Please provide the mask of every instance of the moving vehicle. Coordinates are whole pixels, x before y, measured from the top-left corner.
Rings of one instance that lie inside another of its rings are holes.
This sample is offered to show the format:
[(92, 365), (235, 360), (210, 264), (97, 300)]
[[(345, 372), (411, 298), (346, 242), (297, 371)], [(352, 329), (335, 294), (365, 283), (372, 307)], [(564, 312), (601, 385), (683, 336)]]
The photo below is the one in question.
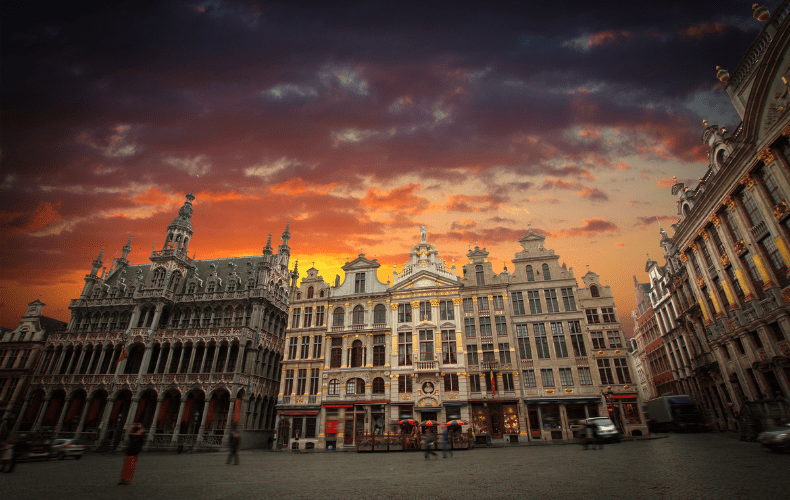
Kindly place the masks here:
[(29, 444), (29, 448), (26, 459), (27, 461), (38, 460), (47, 460), (55, 456), (52, 452), (52, 440), (45, 438), (34, 438)]
[(650, 433), (670, 430), (685, 432), (697, 432), (707, 430), (707, 426), (703, 421), (702, 417), (691, 399), (686, 395), (674, 395), (655, 398), (645, 403), (645, 411), (649, 414), (648, 424)]
[(61, 460), (70, 457), (70, 458), (81, 459), (85, 449), (85, 446), (75, 439), (56, 439), (51, 448), (51, 454)]
[(593, 427), (594, 436), (601, 440), (616, 443), (620, 441), (621, 436), (614, 423), (608, 417), (595, 417), (586, 419), (585, 423)]
[(790, 452), (790, 421), (785, 421), (778, 430), (763, 432), (758, 435), (757, 441), (772, 451), (781, 452), (781, 451)]

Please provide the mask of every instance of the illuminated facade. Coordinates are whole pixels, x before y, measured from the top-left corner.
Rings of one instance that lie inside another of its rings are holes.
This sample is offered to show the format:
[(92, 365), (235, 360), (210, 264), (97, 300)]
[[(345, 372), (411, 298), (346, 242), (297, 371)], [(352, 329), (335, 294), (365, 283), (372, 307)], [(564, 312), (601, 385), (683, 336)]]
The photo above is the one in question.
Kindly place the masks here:
[(285, 335), (287, 304), (291, 286), (289, 232), (286, 227), (277, 254), (271, 249), (271, 234), (262, 255), (200, 260), (188, 256), (188, 248), (193, 235), (191, 216), (194, 196), (190, 193), (175, 219), (167, 226), (162, 250), (151, 250), (150, 262), (135, 265), (126, 260), (131, 248), (131, 237), (108, 271), (102, 267), (103, 250), (93, 263), (79, 298), (70, 301), (71, 318), (64, 333), (49, 334), (15, 426), (16, 432), (53, 432), (59, 437), (74, 437), (105, 448), (115, 448), (132, 422), (140, 422), (148, 432), (147, 447), (184, 446), (198, 448), (219, 447), (235, 427), (243, 432), (245, 446), (265, 446), (274, 429), (274, 411)]

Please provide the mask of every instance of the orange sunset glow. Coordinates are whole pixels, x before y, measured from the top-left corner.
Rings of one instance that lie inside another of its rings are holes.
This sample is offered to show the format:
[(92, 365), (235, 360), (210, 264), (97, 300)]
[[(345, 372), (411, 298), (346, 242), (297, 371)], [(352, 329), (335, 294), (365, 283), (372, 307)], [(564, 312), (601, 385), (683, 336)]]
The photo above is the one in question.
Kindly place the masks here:
[(406, 261), (423, 223), (445, 263), (464, 264), (469, 247), (485, 247), (497, 273), (508, 267), (528, 229), (547, 235), (546, 243), (580, 278), (588, 267), (612, 288), (626, 335), (631, 335), (635, 276), (644, 282), (647, 255), (663, 263), (658, 231), (677, 222), (677, 205), (669, 190), (675, 178), (688, 184), (706, 171), (702, 119), (734, 129), (739, 119), (715, 75), (715, 65), (733, 68), (760, 28), (746, 3), (687, 2), (625, 5), (613, 10), (588, 2), (536, 6), (494, 2), (474, 10), (393, 4), (391, 9), (351, 3), (338, 8), (283, 2), (167, 1), (144, 5), (112, 1), (95, 8), (64, 5), (43, 11), (29, 4), (5, 8), (2, 38), (2, 130), (0, 158), (0, 326), (15, 327), (28, 302), (41, 298), (46, 316), (69, 321), (68, 301), (78, 297), (93, 261), (103, 248), (107, 268), (132, 234), (131, 264), (142, 264), (164, 243), (165, 231), (190, 191), (195, 194), (191, 250), (198, 259), (260, 255), (270, 232), (274, 247), (290, 221), (292, 258), (303, 277), (312, 265), (331, 284), (345, 262), (362, 253), (380, 262), (379, 279), (386, 282)]

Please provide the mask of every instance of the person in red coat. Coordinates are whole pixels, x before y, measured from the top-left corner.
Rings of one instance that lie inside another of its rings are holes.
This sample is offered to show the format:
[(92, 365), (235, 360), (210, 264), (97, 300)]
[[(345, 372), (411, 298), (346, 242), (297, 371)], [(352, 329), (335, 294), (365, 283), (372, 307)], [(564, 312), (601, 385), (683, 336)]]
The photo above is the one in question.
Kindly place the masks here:
[(129, 432), (126, 454), (119, 485), (128, 485), (132, 480), (136, 467), (138, 455), (142, 449), (143, 444), (145, 440), (145, 432), (140, 423), (134, 423)]

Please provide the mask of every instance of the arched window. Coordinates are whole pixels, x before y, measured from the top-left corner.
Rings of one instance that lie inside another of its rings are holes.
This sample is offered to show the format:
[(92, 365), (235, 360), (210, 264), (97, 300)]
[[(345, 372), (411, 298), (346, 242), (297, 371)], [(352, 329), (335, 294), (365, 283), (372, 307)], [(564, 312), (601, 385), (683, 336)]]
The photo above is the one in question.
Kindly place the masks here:
[(543, 263), (545, 264), (542, 265), (543, 279), (546, 280), (550, 280), (551, 276), (548, 264)]
[(206, 290), (207, 293), (213, 293), (215, 290), (215, 283), (213, 280), (208, 283)]
[(337, 327), (340, 326), (340, 327), (344, 326), (344, 309), (338, 306), (333, 312), (333, 326)]
[(374, 309), (374, 324), (386, 324), (386, 307), (382, 304), (377, 304)]
[(372, 385), (372, 393), (375, 394), (384, 394), (385, 390), (384, 383), (384, 379), (380, 377), (377, 377), (373, 380)]
[(313, 298), (314, 292), (314, 287), (312, 286), (311, 285), (308, 289), (307, 294), (307, 298), (309, 299)]
[(296, 297), (297, 300), (301, 300), (301, 292), (297, 292)]
[(174, 292), (176, 291), (182, 277), (180, 272), (176, 271), (171, 276), (170, 283), (168, 287), (168, 289)]
[(323, 298), (324, 296), (324, 290), (320, 290), (319, 295), (320, 298)]
[(127, 295), (127, 297), (133, 297), (135, 293), (136, 288), (132, 286), (132, 287), (129, 288)]
[(353, 310), (352, 321), (354, 325), (360, 325), (364, 324), (364, 309), (361, 305), (357, 305)]
[(93, 299), (97, 299), (101, 297), (101, 286), (99, 285), (97, 285), (93, 291), (92, 298)]
[(110, 290), (109, 295), (110, 298), (115, 298), (118, 296), (119, 290), (115, 287), (114, 287)]
[(227, 291), (231, 291), (229, 292), (235, 291), (236, 287), (237, 284), (235, 280), (229, 280), (228, 283), (227, 287)]
[(351, 367), (359, 367), (363, 366), (363, 348), (361, 340), (355, 340), (352, 344), (350, 352), (350, 358), (349, 363)]
[(164, 282), (166, 274), (165, 269), (160, 267), (155, 270), (152, 277), (152, 287), (156, 288), (160, 288), (164, 286)]
[(196, 288), (196, 284), (195, 282), (191, 282), (188, 286), (187, 293), (191, 294), (195, 293)]
[(597, 286), (591, 283), (590, 288), (591, 297), (600, 297), (600, 295), (599, 290)]
[(340, 385), (338, 379), (333, 379), (329, 381), (328, 386), (328, 395), (332, 396), (336, 396), (340, 394)]
[(532, 265), (527, 265), (526, 268), (526, 272), (527, 280), (530, 281), (535, 281)]
[(365, 388), (364, 381), (359, 378), (352, 378), (347, 381), (346, 390), (346, 395), (365, 395)]
[(476, 284), (479, 285), (483, 285), (485, 284), (483, 266), (481, 265), (476, 265), (475, 267), (476, 279)]

